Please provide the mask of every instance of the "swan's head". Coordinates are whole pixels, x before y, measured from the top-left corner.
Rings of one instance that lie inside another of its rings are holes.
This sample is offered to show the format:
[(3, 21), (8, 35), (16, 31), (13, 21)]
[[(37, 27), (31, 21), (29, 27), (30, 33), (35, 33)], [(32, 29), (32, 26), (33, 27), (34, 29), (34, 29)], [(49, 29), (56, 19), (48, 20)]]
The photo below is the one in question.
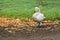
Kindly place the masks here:
[(39, 7), (35, 7), (35, 12), (40, 12), (40, 11)]

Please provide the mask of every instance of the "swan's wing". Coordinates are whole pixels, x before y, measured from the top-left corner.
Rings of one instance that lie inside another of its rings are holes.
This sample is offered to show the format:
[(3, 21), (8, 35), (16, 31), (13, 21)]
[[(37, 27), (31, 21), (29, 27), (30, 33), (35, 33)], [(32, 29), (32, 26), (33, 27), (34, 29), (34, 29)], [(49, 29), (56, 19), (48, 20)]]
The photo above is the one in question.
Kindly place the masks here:
[(37, 21), (41, 21), (44, 20), (45, 16), (44, 18), (44, 14), (38, 13), (34, 13), (32, 17), (33, 19), (33, 20)]
[(38, 20), (41, 21), (45, 19), (44, 15), (43, 14), (39, 14), (37, 17)]
[(38, 13), (34, 13), (32, 17), (32, 18), (36, 18), (36, 16), (40, 15)]
[(44, 14), (40, 14), (42, 17), (42, 18), (46, 19), (45, 18)]
[(32, 17), (33, 20), (37, 21), (38, 20), (37, 16), (40, 15), (38, 13), (34, 13)]

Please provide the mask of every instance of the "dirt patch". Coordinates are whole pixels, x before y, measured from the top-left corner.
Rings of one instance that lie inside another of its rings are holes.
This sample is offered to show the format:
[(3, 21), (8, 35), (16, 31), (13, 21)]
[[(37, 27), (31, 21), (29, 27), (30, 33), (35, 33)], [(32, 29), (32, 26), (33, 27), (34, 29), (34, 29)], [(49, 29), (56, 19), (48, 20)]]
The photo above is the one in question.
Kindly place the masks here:
[(60, 40), (60, 31), (52, 31), (54, 32), (48, 31), (43, 31), (39, 30), (35, 32), (30, 32), (32, 33), (25, 31), (21, 32), (21, 31), (16, 32), (15, 34), (13, 33), (4, 32), (0, 32), (0, 40)]
[[(53, 21), (49, 20), (43, 21), (42, 24), (41, 23), (39, 27), (38, 24), (38, 23), (33, 21), (33, 20), (28, 18), (24, 19), (20, 19), (16, 18), (18, 19), (5, 18), (0, 18), (0, 40), (60, 40), (60, 21), (58, 20)], [(37, 28), (37, 26), (38, 26), (38, 27)]]

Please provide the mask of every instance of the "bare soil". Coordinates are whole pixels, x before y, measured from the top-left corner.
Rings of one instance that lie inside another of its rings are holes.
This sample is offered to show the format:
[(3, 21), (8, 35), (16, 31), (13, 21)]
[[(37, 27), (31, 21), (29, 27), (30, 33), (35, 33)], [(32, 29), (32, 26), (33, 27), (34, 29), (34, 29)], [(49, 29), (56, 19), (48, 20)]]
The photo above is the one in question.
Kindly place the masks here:
[(60, 40), (60, 30), (54, 31), (45, 31), (39, 30), (35, 32), (32, 32), (22, 31), (18, 31), (15, 33), (9, 33), (5, 31), (0, 31), (0, 40)]
[(20, 19), (16, 19), (6, 18), (0, 18), (0, 40), (60, 40), (60, 20), (50, 21), (51, 20), (43, 21), (42, 24), (41, 23), (39, 27), (38, 24), (39, 23), (32, 21), (34, 20), (26, 18), (24, 21)]

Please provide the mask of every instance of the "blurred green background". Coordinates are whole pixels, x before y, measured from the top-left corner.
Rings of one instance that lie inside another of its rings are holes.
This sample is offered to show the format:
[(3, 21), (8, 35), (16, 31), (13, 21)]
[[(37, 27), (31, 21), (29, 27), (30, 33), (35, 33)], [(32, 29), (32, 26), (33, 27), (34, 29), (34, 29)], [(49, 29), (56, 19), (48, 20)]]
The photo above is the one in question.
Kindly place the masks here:
[(0, 16), (3, 17), (17, 18), (27, 18), (25, 17), (31, 18), (34, 12), (34, 7), (39, 6), (40, 10), (41, 8), (41, 13), (43, 13), (45, 15), (46, 19), (54, 20), (59, 19), (60, 21), (60, 0), (0, 0)]

